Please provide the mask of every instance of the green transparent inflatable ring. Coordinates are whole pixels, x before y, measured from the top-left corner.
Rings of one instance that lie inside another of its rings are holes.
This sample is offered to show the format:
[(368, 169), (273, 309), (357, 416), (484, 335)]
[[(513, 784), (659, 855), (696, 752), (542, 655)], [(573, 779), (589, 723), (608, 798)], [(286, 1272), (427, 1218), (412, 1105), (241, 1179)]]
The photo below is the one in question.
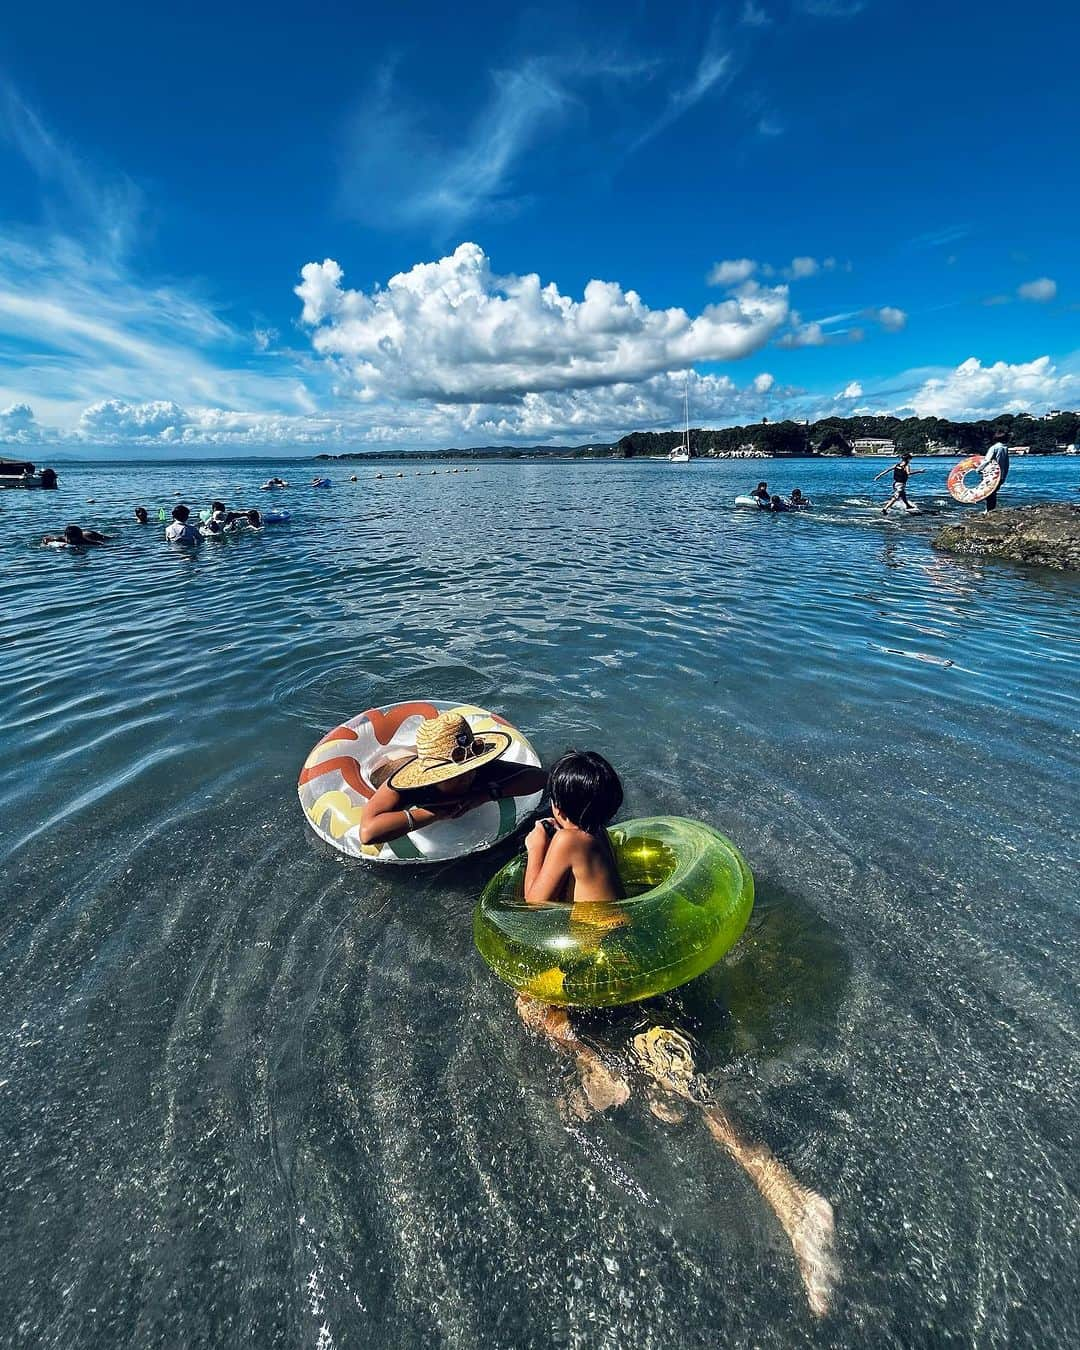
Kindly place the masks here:
[(739, 851), (725, 836), (701, 823), (682, 818), (658, 817), (625, 822), (608, 831), (627, 898), (615, 902), (530, 905), (524, 901), (525, 857), (519, 854), (496, 874), (485, 888), (474, 916), (475, 946), (494, 973), (517, 991), (560, 1006), (612, 1007), (651, 997), (688, 982), (710, 968), (737, 942), (748, 922), (754, 899), (753, 876)]

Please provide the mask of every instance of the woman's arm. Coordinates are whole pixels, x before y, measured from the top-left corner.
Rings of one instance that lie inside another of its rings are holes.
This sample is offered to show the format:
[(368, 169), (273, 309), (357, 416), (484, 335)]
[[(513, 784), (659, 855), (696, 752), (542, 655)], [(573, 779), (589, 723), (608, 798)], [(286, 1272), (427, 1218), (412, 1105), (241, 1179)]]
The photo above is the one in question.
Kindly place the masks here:
[(400, 794), (383, 783), (364, 807), (359, 836), (363, 844), (385, 843), (461, 812), (464, 804), (461, 800), (449, 800), (446, 807), (431, 808), (423, 806), (404, 807)]
[(879, 480), (891, 471), (894, 466), (888, 466), (888, 467), (875, 476), (873, 480), (875, 482)]
[(543, 904), (560, 900), (573, 866), (574, 843), (560, 830), (549, 841), (543, 824), (538, 822), (527, 838), (526, 843), (528, 854), (525, 883), (525, 901), (530, 904)]

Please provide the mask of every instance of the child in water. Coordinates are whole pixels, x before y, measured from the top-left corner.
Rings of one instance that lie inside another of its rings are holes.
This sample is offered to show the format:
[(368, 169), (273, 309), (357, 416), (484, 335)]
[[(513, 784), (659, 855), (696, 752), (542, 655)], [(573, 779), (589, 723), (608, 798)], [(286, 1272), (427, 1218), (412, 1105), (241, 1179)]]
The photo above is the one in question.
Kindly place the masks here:
[(623, 891), (606, 828), (623, 802), (623, 790), (617, 774), (608, 761), (595, 752), (570, 752), (557, 761), (547, 776), (553, 817), (538, 823), (526, 838), (527, 862), (524, 899), (531, 905), (555, 901), (578, 902), (610, 902), (622, 897)]

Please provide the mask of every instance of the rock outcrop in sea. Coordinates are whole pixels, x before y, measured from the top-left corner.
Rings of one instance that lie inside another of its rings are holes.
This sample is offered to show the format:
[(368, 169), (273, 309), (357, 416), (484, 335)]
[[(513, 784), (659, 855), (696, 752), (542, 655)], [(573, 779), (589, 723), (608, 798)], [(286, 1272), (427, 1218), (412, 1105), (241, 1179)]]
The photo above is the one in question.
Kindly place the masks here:
[(935, 548), (967, 556), (1000, 558), (1022, 563), (1068, 570), (1080, 570), (1080, 505), (1057, 503), (968, 514), (960, 523), (945, 526), (932, 541)]

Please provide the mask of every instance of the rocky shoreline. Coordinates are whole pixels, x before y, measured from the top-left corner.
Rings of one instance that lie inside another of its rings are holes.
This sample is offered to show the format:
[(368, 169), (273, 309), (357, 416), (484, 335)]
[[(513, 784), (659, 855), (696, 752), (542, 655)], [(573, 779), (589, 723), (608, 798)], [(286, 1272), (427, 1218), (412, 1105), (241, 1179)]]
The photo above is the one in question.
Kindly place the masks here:
[(960, 523), (944, 526), (932, 541), (934, 548), (956, 554), (984, 558), (1000, 558), (1015, 562), (1064, 570), (1080, 570), (1080, 504), (1054, 503), (968, 514)]

